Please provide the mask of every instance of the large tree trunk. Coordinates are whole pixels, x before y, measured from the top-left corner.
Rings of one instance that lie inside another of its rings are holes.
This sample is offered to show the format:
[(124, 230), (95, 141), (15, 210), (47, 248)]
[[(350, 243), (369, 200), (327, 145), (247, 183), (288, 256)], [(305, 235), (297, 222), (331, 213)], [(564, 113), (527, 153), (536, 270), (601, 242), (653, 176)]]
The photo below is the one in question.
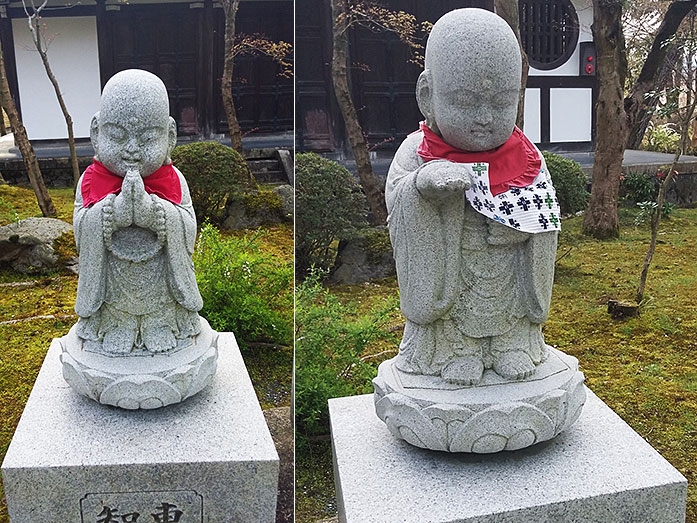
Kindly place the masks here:
[(25, 129), (21, 121), (11, 96), (5, 68), (3, 51), (0, 44), (0, 105), (7, 115), (14, 134), (14, 139), (21, 152), (27, 173), (32, 187), (37, 198), (38, 203), (43, 215), (47, 217), (56, 217), (56, 211), (41, 174), (36, 156), (30, 143)]
[(496, 13), (505, 20), (514, 32), (519, 44), (522, 60), (521, 87), (516, 122), (517, 127), (522, 130), (524, 126), (525, 90), (526, 89), (529, 66), (528, 60), (520, 38), (519, 15), (519, 7), (518, 0), (495, 0), (495, 7)]
[(32, 16), (29, 21), (34, 43), (43, 63), (46, 73), (53, 87), (61, 110), (67, 125), (70, 155), (73, 174), (73, 187), (77, 189), (77, 184), (80, 176), (80, 172), (77, 158), (73, 128), (73, 122), (63, 98), (59, 85), (51, 69), (46, 50), (44, 48), (41, 40), (40, 17)]
[(650, 50), (638, 77), (624, 101), (624, 106), (627, 117), (629, 132), (627, 143), (627, 148), (639, 148), (650, 118), (649, 109), (655, 106), (658, 100), (657, 96), (650, 97), (647, 101), (646, 95), (660, 87), (660, 80), (665, 78), (663, 73), (670, 64), (666, 58), (671, 48), (670, 40), (676, 33), (685, 16), (697, 5), (697, 0), (673, 0), (669, 6), (661, 24), (658, 29)]
[(347, 65), (348, 55), (348, 23), (347, 8), (345, 0), (331, 0), (332, 15), (334, 20), (333, 39), (332, 78), (336, 97), (342, 114), (353, 153), (359, 178), (367, 199), (375, 224), (382, 225), (386, 223), (387, 213), (383, 188), (376, 178), (370, 161), (368, 148), (349, 89)]
[(599, 90), (596, 109), (597, 130), (592, 178), (592, 190), (588, 210), (585, 215), (583, 226), (583, 233), (600, 239), (619, 236), (618, 199), (620, 176), (622, 172), (622, 163), (627, 134), (627, 120), (623, 102), (623, 89), (626, 66), (623, 35), (621, 24), (621, 0), (593, 0), (594, 18), (592, 28), (596, 49)]
[(236, 28), (236, 16), (239, 6), (240, 0), (224, 0), (223, 3), (225, 18), (225, 33), (224, 40), (225, 44), (224, 55), (224, 66), (221, 82), (222, 98), (228, 124), (232, 147), (241, 154), (243, 153), (241, 130), (237, 119), (233, 96), (234, 43)]

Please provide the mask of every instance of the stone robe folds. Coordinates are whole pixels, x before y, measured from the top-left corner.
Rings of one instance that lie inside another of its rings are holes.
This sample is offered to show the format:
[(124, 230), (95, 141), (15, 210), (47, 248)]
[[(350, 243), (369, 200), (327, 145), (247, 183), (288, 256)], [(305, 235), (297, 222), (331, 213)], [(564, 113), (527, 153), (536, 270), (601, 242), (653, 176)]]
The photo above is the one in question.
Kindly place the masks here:
[[(464, 258), (463, 253), (472, 248), (471, 238), (463, 238), (480, 218), (466, 201), (464, 191), (440, 200), (430, 200), (421, 196), (416, 186), (417, 173), (425, 161), (416, 153), (423, 134), (414, 132), (402, 143), (391, 165), (386, 185), (386, 200), (389, 216), (388, 223), (399, 283), (401, 309), (407, 320), (397, 364), (402, 371), (419, 374), (439, 375), (442, 368), (454, 357), (473, 352), (466, 339), (483, 342), (478, 349), (486, 367), (490, 369), (492, 356), (488, 344), (493, 336), (503, 338), (537, 336), (531, 348), (524, 348), (535, 364), (543, 360), (546, 351), (539, 327), (548, 317), (552, 289), (557, 232), (529, 234), (511, 230), (518, 238), (507, 247), (507, 265), (513, 268), (512, 280), (515, 284), (507, 310), (497, 311), (498, 316), (509, 315), (511, 332), (501, 332), (499, 327), (481, 324), (478, 316), (452, 318), (451, 314), (466, 293), (471, 293), (465, 301), (469, 301), (486, 282), (473, 281), (463, 285), (462, 276), (464, 265), (473, 261)], [(480, 227), (506, 227), (487, 219), (482, 221)], [(497, 350), (518, 350), (514, 345), (507, 347), (498, 346)], [(498, 247), (484, 244), (481, 251)], [(480, 264), (487, 256), (477, 255)], [(486, 295), (490, 290), (483, 288), (478, 291)], [(523, 325), (523, 332), (513, 332)], [(542, 158), (542, 169), (546, 168)]]
[[(197, 287), (192, 259), (196, 236), (196, 220), (187, 183), (181, 173), (177, 170), (182, 192), (181, 204), (176, 204), (154, 195), (149, 195), (161, 210), (164, 218), (156, 231), (132, 227), (111, 231), (103, 212), (107, 197), (88, 207), (84, 207), (81, 192), (77, 190), (73, 218), (75, 239), (80, 259), (80, 269), (75, 310), (79, 317), (78, 334), (84, 339), (101, 341), (106, 333), (116, 328), (137, 329), (136, 346), (142, 346), (141, 330), (150, 327), (167, 327), (179, 340), (198, 334), (200, 330), (198, 312), (202, 307), (202, 299)], [(142, 259), (128, 259), (116, 255), (112, 240), (116, 241), (117, 236), (122, 247), (134, 246), (133, 255)]]

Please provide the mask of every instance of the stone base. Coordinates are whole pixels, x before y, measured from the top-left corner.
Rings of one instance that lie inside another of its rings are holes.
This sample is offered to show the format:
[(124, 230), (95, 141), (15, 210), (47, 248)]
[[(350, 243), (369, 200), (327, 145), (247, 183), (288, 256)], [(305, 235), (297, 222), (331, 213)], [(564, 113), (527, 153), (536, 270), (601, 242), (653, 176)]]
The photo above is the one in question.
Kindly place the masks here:
[(407, 374), (396, 367), (394, 358), (382, 363), (374, 380), (376, 412), (395, 436), (421, 448), (454, 452), (493, 453), (505, 450), (517, 450), (551, 439), (570, 426), (579, 416), (585, 400), (584, 376), (578, 369), (578, 360), (551, 347), (548, 358), (536, 368), (535, 373), (525, 381), (507, 381), (490, 369), (485, 372), (480, 384), (475, 387), (466, 387), (449, 383), (439, 377)]
[(60, 345), (54, 342), (49, 350), (2, 465), (2, 475), (11, 523), (92, 523), (101, 520), (111, 511), (111, 521), (134, 521), (132, 514), (139, 514), (138, 522), (153, 522), (157, 513), (163, 521), (207, 523), (247, 521), (274, 522), (279, 465), (278, 457), (250, 380), (232, 333), (219, 333), (218, 369), (209, 387), (186, 401), (156, 410), (129, 411), (102, 405), (75, 393), (61, 376)]
[(493, 523), (570, 522), (622, 523), (626, 522), (683, 523), (685, 516), (687, 482), (681, 474), (591, 392), (587, 390), (587, 400), (581, 415), (574, 425), (554, 439), (519, 451), (486, 455), (446, 453), (420, 449), (394, 437), (375, 414), (372, 395), (333, 399), (329, 403), (339, 519), (343, 523), (424, 522), (435, 523)]
[(100, 403), (128, 409), (153, 409), (177, 403), (199, 392), (210, 383), (216, 370), (218, 333), (212, 329), (204, 318), (200, 318), (201, 331), (188, 345), (174, 352), (160, 354), (118, 355), (112, 356), (85, 350), (84, 341), (77, 336), (77, 324), (72, 327), (67, 335), (53, 340), (52, 344), (58, 344), (62, 351), (60, 358), (63, 365), (64, 380), (77, 392)]

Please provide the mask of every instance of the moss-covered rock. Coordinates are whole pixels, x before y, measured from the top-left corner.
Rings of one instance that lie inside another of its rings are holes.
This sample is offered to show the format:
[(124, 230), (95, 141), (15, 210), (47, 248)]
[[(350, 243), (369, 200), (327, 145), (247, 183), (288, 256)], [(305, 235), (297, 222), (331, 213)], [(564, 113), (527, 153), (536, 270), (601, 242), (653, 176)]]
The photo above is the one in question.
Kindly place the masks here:
[(223, 228), (231, 230), (254, 228), (264, 225), (271, 225), (292, 219), (292, 215), (288, 216), (285, 212), (282, 198), (271, 190), (262, 189), (260, 190), (237, 193), (230, 198), (226, 211), (226, 216), (223, 222)]
[(336, 283), (351, 284), (393, 276), (396, 272), (392, 248), (387, 227), (371, 227), (359, 230), (355, 236), (348, 240), (342, 240), (339, 244), (336, 263), (330, 279)]

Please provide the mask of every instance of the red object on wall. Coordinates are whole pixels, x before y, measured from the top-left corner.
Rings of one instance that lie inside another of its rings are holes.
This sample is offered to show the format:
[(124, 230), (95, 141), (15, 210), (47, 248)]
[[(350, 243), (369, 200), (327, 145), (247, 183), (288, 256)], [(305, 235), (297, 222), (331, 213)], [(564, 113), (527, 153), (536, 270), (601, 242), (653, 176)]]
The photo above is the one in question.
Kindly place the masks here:
[(593, 42), (580, 42), (580, 76), (595, 76), (596, 73), (594, 64), (595, 58), (595, 47)]

